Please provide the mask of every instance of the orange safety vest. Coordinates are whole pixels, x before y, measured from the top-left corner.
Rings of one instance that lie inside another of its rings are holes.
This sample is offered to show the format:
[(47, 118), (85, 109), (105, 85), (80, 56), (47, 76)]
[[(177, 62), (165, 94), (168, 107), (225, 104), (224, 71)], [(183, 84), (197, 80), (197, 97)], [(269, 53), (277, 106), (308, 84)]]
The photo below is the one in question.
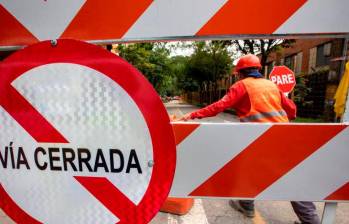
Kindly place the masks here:
[(243, 83), (249, 96), (251, 106), (248, 113), (240, 116), (240, 121), (243, 122), (288, 122), (288, 118), (286, 113), (283, 109), (281, 103), (281, 99), (280, 92), (276, 85), (270, 81), (263, 78), (256, 78), (250, 77), (242, 80)]

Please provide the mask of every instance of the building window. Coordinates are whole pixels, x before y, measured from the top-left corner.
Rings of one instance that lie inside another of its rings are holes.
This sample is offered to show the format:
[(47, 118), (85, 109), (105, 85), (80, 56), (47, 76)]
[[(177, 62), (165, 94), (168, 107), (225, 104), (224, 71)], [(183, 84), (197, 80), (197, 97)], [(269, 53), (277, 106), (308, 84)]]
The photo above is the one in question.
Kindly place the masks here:
[(317, 47), (316, 62), (316, 66), (318, 67), (322, 66), (329, 65), (330, 61), (331, 47), (331, 43), (325, 43), (327, 44), (320, 45)]
[(326, 43), (324, 46), (324, 55), (329, 57), (330, 55), (331, 57), (331, 48), (332, 44), (330, 43)]
[(297, 53), (297, 54), (295, 58), (295, 74), (300, 74), (302, 71), (302, 60), (303, 54), (304, 53), (301, 52)]
[(296, 55), (290, 55), (292, 56), (285, 57), (284, 64), (286, 66), (292, 70), (296, 69), (295, 68), (295, 59)]
[(280, 61), (280, 65), (284, 65), (284, 58), (281, 58)]
[(315, 71), (316, 65), (317, 48), (315, 47), (313, 48), (311, 48), (309, 54), (309, 64), (308, 73), (311, 73)]

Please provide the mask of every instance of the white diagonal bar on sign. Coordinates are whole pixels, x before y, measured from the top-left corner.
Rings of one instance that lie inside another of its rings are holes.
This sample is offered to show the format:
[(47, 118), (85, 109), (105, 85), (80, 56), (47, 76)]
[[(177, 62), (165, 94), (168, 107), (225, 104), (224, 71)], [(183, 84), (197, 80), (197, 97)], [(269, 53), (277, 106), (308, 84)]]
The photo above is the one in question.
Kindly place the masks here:
[(256, 199), (267, 200), (281, 200), (318, 201), (324, 199), (339, 188), (349, 181), (349, 152), (347, 143), (349, 136), (349, 129), (348, 127), (341, 132), (309, 157), (269, 187), (256, 197)]
[(166, 36), (190, 36), (195, 35), (198, 31), (228, 0), (217, 0), (213, 1), (207, 0), (175, 0), (177, 1), (169, 0), (159, 0), (153, 2), (150, 6), (136, 22), (126, 33), (123, 38), (146, 38)]
[[(95, 149), (101, 148), (106, 150), (116, 146), (120, 148), (127, 156), (130, 145), (145, 153), (137, 153), (139, 161), (148, 161), (153, 159), (152, 150), (145, 149), (152, 149), (149, 131), (141, 113), (134, 102), (130, 97), (118, 84), (99, 72), (84, 66), (68, 63), (55, 63), (32, 69), (22, 75), (13, 82), (13, 85), (22, 96), (27, 99), (38, 112), (64, 136), (68, 139), (75, 150), (80, 144)], [(116, 174), (112, 172), (102, 173), (95, 172), (93, 173), (86, 172), (86, 175), (78, 174), (75, 176), (101, 176), (106, 177), (124, 194), (134, 203), (137, 204), (142, 200), (148, 187), (151, 176), (151, 169), (147, 169), (143, 163), (142, 166), (143, 176), (135, 172), (126, 173), (126, 172), (117, 173), (118, 178), (114, 178)], [(95, 158), (96, 149), (91, 152), (91, 157)], [(130, 124), (137, 126), (137, 130), (132, 129)], [(109, 133), (123, 133), (116, 136), (117, 135)], [(137, 135), (137, 141), (133, 138)], [(134, 191), (135, 187), (138, 191)], [(142, 185), (141, 182), (146, 183)]]
[(347, 12), (349, 8), (349, 0), (310, 0), (304, 4), (302, 8), (301, 8), (282, 25), (274, 32), (275, 34), (294, 33), (330, 33), (345, 32), (349, 32), (348, 19), (349, 21), (349, 13)]
[(188, 137), (177, 147), (177, 165), (173, 184), (171, 190), (170, 195), (174, 197), (183, 197), (189, 194), (230, 161), (272, 126), (271, 124), (247, 124), (242, 126), (237, 123), (235, 124), (213, 124), (203, 123)]
[[(36, 141), (7, 113), (0, 105), (0, 129), (1, 133), (0, 138), (0, 142), (1, 146), (9, 144), (9, 140), (13, 141), (14, 145), (25, 146), (24, 150), (29, 162), (31, 169), (30, 173), (17, 169), (4, 169), (0, 168), (0, 184), (4, 187), (11, 198), (24, 210), (33, 217), (39, 218), (42, 223), (63, 224), (73, 223), (76, 224), (82, 224), (91, 223), (91, 214), (99, 214), (94, 216), (96, 223), (116, 223), (120, 220), (114, 215), (79, 184), (73, 178), (58, 174), (59, 172), (43, 175), (39, 171), (35, 169), (35, 164), (33, 160), (34, 150), (37, 146)], [(45, 147), (51, 144), (41, 144)]]
[(44, 40), (55, 39), (59, 38), (64, 31), (76, 15), (80, 9), (84, 4), (87, 0), (76, 0), (72, 1), (70, 0), (48, 1), (38, 0), (28, 0), (24, 1), (20, 0), (1, 0), (1, 5), (10, 13), (39, 40)]

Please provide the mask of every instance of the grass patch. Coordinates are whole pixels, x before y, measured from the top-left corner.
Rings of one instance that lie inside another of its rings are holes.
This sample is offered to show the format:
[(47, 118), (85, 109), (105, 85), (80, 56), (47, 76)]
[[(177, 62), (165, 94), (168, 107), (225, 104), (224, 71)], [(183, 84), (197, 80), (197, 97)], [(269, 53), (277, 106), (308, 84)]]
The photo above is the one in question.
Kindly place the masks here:
[(325, 123), (325, 121), (319, 118), (309, 118), (297, 117), (296, 119), (291, 122), (300, 123)]

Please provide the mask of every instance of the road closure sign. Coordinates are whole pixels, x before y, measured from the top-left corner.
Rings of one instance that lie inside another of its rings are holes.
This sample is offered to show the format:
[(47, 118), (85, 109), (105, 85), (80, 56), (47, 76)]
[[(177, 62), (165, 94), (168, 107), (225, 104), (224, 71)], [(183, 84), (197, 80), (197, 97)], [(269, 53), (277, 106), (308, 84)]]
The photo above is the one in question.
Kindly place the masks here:
[(292, 91), (296, 84), (296, 82), (294, 72), (287, 67), (285, 66), (275, 66), (271, 72), (269, 76), (269, 79), (276, 84), (281, 91), (285, 93), (288, 93)]
[(53, 45), (47, 41), (30, 46), (12, 55), (0, 64), (0, 208), (17, 223), (82, 223), (148, 223), (158, 211), (169, 192), (174, 174), (176, 157), (174, 136), (166, 111), (156, 92), (139, 71), (122, 59), (97, 46), (73, 40), (58, 40), (57, 44)]

